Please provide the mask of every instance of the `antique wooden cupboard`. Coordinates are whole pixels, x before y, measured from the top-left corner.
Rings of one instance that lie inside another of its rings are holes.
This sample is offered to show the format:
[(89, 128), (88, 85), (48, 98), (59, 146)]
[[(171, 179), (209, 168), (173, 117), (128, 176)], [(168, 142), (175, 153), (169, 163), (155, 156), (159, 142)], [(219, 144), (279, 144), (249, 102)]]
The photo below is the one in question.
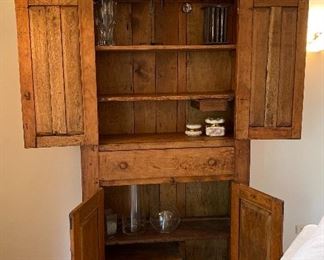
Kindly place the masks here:
[[(282, 252), (282, 236), (283, 202), (249, 187), (250, 139), (299, 139), (301, 134), (308, 1), (304, 0), (163, 0), (119, 0), (117, 6), (117, 20), (114, 34), (115, 46), (95, 46), (93, 0), (15, 0), (17, 20), (22, 104), (25, 148), (81, 145), (83, 203), (70, 214), (72, 259), (101, 259), (231, 259), (252, 260), (279, 259)], [(149, 228), (137, 236), (127, 236), (119, 233), (112, 239), (105, 239), (104, 209), (109, 207), (120, 215), (127, 205), (127, 187), (131, 184), (143, 184), (143, 211), (147, 218), (152, 210), (167, 205), (176, 206), (183, 220), (178, 230), (168, 235), (155, 233)], [(215, 3), (231, 4), (227, 32), (228, 40), (226, 44), (206, 45), (203, 40), (203, 7)], [(220, 138), (203, 137), (191, 138), (184, 136), (185, 122), (201, 122), (209, 115), (223, 116), (226, 120), (227, 136)], [(190, 13), (183, 13), (182, 6), (186, 1), (194, 7)]]

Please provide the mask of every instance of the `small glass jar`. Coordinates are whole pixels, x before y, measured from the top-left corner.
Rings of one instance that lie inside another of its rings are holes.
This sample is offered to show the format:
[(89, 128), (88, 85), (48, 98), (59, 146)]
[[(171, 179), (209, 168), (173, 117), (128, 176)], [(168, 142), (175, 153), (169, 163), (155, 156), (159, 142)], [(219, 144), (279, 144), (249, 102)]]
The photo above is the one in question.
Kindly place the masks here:
[(117, 232), (117, 214), (113, 213), (114, 212), (110, 209), (106, 210), (105, 209), (106, 226), (106, 230), (108, 238), (113, 237)]
[(207, 118), (205, 121), (206, 125), (205, 129), (206, 133), (206, 135), (212, 137), (216, 137), (225, 136), (225, 125), (224, 127), (225, 122), (224, 118), (215, 118), (217, 119), (211, 118)]
[(202, 133), (202, 125), (200, 124), (188, 124), (187, 123), (186, 128), (185, 134), (188, 136), (192, 137), (196, 137), (202, 135), (203, 131)]

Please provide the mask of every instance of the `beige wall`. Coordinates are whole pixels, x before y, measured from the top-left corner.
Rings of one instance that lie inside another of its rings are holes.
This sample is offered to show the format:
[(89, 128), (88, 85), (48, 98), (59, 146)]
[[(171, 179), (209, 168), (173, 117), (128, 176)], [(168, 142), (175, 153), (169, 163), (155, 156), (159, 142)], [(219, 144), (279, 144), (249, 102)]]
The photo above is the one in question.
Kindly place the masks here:
[(15, 21), (13, 0), (0, 0), (0, 260), (59, 260), (70, 259), (69, 248), (69, 228), (68, 215), (71, 209), (81, 201), (80, 156), (79, 148), (31, 149), (27, 150), (23, 148), (23, 143), (20, 99), (19, 89)]
[(301, 141), (252, 141), (251, 186), (284, 200), (285, 204), (284, 237), (285, 247), (295, 238), (295, 225), (302, 225), (310, 223), (318, 223), (320, 219), (324, 214), (324, 104), (324, 52), (314, 54), (308, 53), (307, 57), (306, 74), (306, 84), (303, 117), (303, 129)]
[[(14, 8), (12, 0), (0, 0), (0, 154), (0, 260), (60, 260), (69, 259), (69, 239), (68, 212), (81, 201), (80, 158), (79, 148), (63, 148), (31, 150), (25, 150), (23, 146), (19, 91)], [(303, 141), (253, 141), (252, 146), (252, 186), (258, 188), (285, 200), (285, 241), (290, 242), (294, 236), (294, 224), (303, 224), (313, 222), (317, 222), (324, 213), (323, 169), (324, 147), (324, 128), (323, 123), (324, 113), (324, 87), (323, 70), (324, 53), (308, 55), (305, 100)]]

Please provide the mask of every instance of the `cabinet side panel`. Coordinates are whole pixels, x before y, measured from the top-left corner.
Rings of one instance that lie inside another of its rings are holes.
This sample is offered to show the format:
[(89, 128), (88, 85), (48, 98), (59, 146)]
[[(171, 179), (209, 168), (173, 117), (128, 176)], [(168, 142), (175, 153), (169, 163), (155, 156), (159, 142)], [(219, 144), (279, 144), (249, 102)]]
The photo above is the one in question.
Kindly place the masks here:
[(26, 1), (17, 1), (15, 2), (16, 6), (17, 34), (18, 46), (19, 60), (20, 82), (21, 94), (22, 110), (22, 114), (24, 133), (24, 143), (26, 148), (36, 147), (36, 129), (35, 114), (34, 99), (33, 78), (31, 56), (30, 28), (29, 13), (26, 5)]

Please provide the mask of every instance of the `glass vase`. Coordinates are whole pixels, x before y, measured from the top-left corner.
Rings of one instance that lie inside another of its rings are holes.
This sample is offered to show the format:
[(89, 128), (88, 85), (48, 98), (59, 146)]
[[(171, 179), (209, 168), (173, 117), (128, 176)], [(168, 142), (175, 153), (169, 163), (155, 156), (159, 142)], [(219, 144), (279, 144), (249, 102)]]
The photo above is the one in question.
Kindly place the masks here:
[(95, 3), (95, 14), (96, 36), (96, 44), (101, 46), (106, 45), (113, 45), (114, 43), (114, 29), (116, 22), (116, 13), (117, 1), (115, 0), (97, 0)]

